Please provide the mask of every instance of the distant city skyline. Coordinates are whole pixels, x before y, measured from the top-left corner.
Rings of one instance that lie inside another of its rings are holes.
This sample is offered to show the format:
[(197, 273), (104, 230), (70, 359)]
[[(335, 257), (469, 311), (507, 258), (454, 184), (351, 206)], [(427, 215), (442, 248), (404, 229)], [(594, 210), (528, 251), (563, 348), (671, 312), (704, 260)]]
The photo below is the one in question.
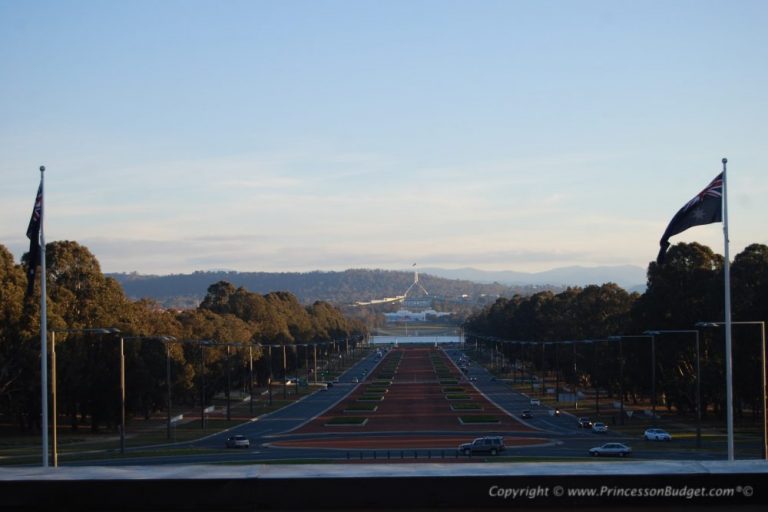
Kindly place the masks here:
[[(727, 157), (731, 256), (753, 243), (767, 244), (768, 132), (768, 3), (760, 1), (445, 1), (223, 1), (183, 0), (121, 2), (0, 0), (0, 241), (19, 259), (29, 246), (25, 235), (42, 165), (46, 165), (46, 241), (75, 240), (92, 250), (105, 272), (184, 273), (200, 270), (275, 271), (343, 270), (350, 268), (407, 269), (411, 266), (535, 272), (566, 266), (646, 265), (656, 257), (660, 237), (673, 214), (721, 172), (721, 158)], [(693, 228), (671, 239), (671, 243), (697, 241), (723, 253), (722, 223)]]

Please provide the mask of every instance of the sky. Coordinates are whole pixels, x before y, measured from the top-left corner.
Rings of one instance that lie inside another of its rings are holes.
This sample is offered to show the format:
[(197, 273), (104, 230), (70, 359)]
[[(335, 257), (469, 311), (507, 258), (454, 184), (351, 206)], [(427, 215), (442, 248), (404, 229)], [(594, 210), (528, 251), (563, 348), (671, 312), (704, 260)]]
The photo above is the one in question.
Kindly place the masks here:
[[(768, 128), (768, 1), (365, 0), (134, 0), (129, 2), (0, 0), (0, 242), (19, 260), (29, 246), (25, 234), (39, 180), (39, 165), (46, 165), (45, 241), (75, 240), (92, 250), (105, 272), (183, 273), (201, 270), (277, 271), (340, 270), (350, 268), (471, 267), (488, 270), (540, 271), (563, 266), (635, 265), (644, 267), (656, 257), (662, 233), (673, 214), (722, 171), (721, 159), (727, 156), (730, 246), (732, 257), (751, 243), (768, 244)], [(699, 242), (723, 253), (722, 223), (690, 229), (670, 241)]]

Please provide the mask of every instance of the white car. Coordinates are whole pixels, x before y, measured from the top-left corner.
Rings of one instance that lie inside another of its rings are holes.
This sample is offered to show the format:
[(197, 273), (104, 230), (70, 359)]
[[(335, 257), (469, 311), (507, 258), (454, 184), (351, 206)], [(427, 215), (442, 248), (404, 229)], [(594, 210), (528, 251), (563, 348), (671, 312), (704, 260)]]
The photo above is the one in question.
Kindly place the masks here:
[(249, 440), (243, 435), (234, 435), (227, 439), (225, 444), (227, 448), (249, 448), (250, 444)]
[(663, 429), (651, 428), (653, 429), (648, 429), (644, 432), (643, 436), (645, 440), (662, 441), (671, 441), (672, 439), (671, 435)]
[(533, 406), (540, 406), (541, 404), (541, 403), (540, 399), (536, 398), (532, 398), (531, 400), (530, 398), (530, 405)]
[(605, 423), (601, 422), (595, 422), (592, 426), (592, 431), (595, 433), (606, 433), (608, 429), (607, 425)]
[(632, 449), (628, 446), (621, 443), (607, 443), (601, 446), (592, 448), (589, 450), (589, 454), (594, 457), (601, 456), (614, 456), (625, 457), (631, 455)]

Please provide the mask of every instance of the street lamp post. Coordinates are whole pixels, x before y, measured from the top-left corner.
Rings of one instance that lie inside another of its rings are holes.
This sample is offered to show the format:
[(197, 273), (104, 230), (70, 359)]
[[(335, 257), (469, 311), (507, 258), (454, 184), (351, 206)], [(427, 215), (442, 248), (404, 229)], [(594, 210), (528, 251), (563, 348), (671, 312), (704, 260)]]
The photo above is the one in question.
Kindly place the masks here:
[[(120, 453), (125, 455), (126, 434), (125, 407), (126, 395), (124, 342), (127, 340), (135, 340), (156, 339), (165, 343), (166, 347), (166, 404), (167, 408), (166, 421), (167, 438), (170, 440), (172, 435), (171, 420), (171, 405), (170, 356), (170, 343), (177, 339), (172, 336), (129, 336), (127, 337), (120, 335), (120, 405), (121, 413), (120, 436)], [(113, 328), (112, 333), (119, 333), (119, 330)]]
[[(624, 339), (641, 338), (645, 339), (650, 338), (651, 342), (651, 388), (652, 416), (654, 423), (656, 420), (656, 374), (655, 349), (655, 337), (648, 333), (640, 335), (629, 335), (609, 336), (608, 340), (620, 342)], [(622, 375), (620, 385), (623, 391), (623, 378), (624, 360), (621, 354), (621, 344), (619, 346), (621, 359), (620, 363)], [(621, 414), (622, 412), (621, 424), (623, 424), (624, 403), (622, 394), (621, 407)]]
[(231, 421), (231, 375), (230, 352), (230, 345), (228, 342), (226, 345), (226, 415), (227, 421)]
[(124, 344), (124, 338), (121, 334), (119, 338), (120, 373), (119, 379), (120, 379), (120, 437), (120, 451), (121, 455), (125, 455), (125, 367)]
[(51, 390), (52, 412), (51, 418), (52, 426), (52, 461), (53, 467), (58, 467), (58, 454), (57, 443), (58, 437), (57, 433), (58, 429), (57, 398), (57, 359), (55, 347), (56, 343), (56, 333), (79, 333), (108, 334), (119, 333), (119, 330), (115, 328), (85, 328), (83, 329), (73, 329), (51, 330)]
[(283, 391), (283, 398), (287, 400), (287, 363), (286, 346), (284, 341), (282, 344), (282, 369)]
[(656, 418), (657, 397), (656, 384), (656, 362), (655, 339), (655, 334), (650, 331), (646, 331), (644, 334), (645, 337), (649, 337), (651, 341), (651, 398), (652, 418), (655, 424)]
[[(57, 423), (57, 376), (55, 344), (55, 338), (56, 330), (51, 330), (51, 349), (50, 353), (51, 359), (51, 401), (52, 411), (51, 415), (52, 427), (52, 464), (54, 468), (58, 466), (57, 435), (58, 426)], [(46, 452), (46, 461), (48, 456)], [(47, 424), (43, 428), (47, 428)]]
[(252, 416), (253, 410), (254, 403), (253, 394), (253, 356), (252, 351), (253, 345), (249, 343), (249, 383), (248, 387), (249, 397), (249, 410)]
[[(652, 341), (654, 340), (656, 335), (664, 334), (687, 333), (691, 333), (695, 335), (696, 367), (696, 403), (697, 417), (696, 440), (696, 447), (701, 448), (701, 420), (702, 416), (701, 409), (701, 382), (700, 359), (700, 351), (699, 330), (654, 330), (652, 331), (646, 331), (646, 334), (651, 336)], [(655, 394), (654, 396), (654, 403), (655, 401)]]
[(607, 338), (611, 341), (617, 341), (619, 349), (619, 360), (620, 370), (619, 382), (620, 404), (620, 425), (624, 425), (624, 389), (623, 385), (624, 377), (624, 368), (625, 364), (623, 354), (623, 336), (611, 336)]
[(172, 435), (172, 424), (171, 409), (172, 405), (171, 396), (171, 339), (176, 339), (172, 337), (165, 337), (166, 359), (166, 370), (167, 412), (167, 419), (166, 423), (167, 431), (167, 439), (171, 441)]
[(206, 408), (205, 401), (205, 378), (204, 347), (214, 344), (209, 340), (202, 340), (198, 342), (200, 349), (200, 368), (201, 394), (200, 398), (201, 404), (201, 429), (204, 430), (206, 422), (205, 421)]
[(273, 370), (272, 359), (272, 345), (268, 345), (269, 361), (269, 365), (268, 388), (268, 393), (269, 403), (270, 407), (273, 404), (272, 387)]
[(545, 383), (546, 381), (545, 358), (545, 343), (542, 342), (541, 345), (542, 350), (541, 353), (542, 360), (541, 358), (541, 395), (544, 399), (546, 392), (546, 387)]
[[(765, 325), (765, 321), (732, 321), (731, 325), (756, 325), (760, 327), (761, 335), (761, 358), (762, 398), (763, 420), (763, 458), (768, 460), (768, 411), (765, 410), (768, 405), (768, 400), (766, 376), (766, 346)], [(732, 423), (730, 420), (728, 432), (729, 459), (733, 460), (733, 444), (734, 446)], [(724, 322), (697, 322), (695, 327), (719, 327), (726, 324)], [(727, 384), (729, 388), (733, 385), (729, 378)], [(732, 410), (726, 413), (730, 413), (732, 418)]]

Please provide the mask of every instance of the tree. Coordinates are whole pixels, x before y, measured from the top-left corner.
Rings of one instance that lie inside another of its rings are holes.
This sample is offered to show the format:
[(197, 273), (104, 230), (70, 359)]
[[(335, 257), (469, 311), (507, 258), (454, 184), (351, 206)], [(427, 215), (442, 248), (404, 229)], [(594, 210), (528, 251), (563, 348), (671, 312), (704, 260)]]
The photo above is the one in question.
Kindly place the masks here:
[[(16, 419), (20, 427), (24, 429), (39, 427), (39, 366), (40, 340), (36, 324), (39, 325), (39, 308), (37, 302), (25, 299), (26, 285), (26, 274), (20, 265), (16, 265), (11, 254), (4, 246), (0, 245), (0, 412)], [(29, 392), (37, 388), (37, 393)]]

